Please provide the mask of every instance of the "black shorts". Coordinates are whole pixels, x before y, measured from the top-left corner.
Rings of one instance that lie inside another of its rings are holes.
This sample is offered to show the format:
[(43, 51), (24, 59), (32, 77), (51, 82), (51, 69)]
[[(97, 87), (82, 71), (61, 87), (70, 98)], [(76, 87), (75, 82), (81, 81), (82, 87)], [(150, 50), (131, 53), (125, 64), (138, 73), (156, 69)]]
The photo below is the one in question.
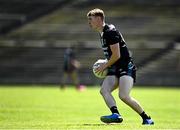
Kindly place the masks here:
[(136, 67), (133, 63), (133, 62), (130, 61), (127, 66), (121, 68), (115, 69), (117, 68), (109, 68), (108, 71), (108, 75), (114, 75), (118, 78), (120, 78), (122, 76), (126, 75), (131, 76), (134, 80), (135, 83), (136, 79)]

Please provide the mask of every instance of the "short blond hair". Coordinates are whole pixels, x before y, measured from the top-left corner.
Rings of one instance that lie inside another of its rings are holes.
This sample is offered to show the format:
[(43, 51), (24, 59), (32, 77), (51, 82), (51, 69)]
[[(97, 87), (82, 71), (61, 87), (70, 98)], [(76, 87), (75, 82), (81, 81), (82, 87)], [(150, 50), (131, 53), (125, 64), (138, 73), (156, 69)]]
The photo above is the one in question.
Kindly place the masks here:
[(104, 11), (98, 8), (94, 8), (96, 9), (91, 10), (87, 13), (87, 17), (92, 16), (97, 16), (101, 17), (101, 18), (103, 21), (105, 17), (104, 12)]

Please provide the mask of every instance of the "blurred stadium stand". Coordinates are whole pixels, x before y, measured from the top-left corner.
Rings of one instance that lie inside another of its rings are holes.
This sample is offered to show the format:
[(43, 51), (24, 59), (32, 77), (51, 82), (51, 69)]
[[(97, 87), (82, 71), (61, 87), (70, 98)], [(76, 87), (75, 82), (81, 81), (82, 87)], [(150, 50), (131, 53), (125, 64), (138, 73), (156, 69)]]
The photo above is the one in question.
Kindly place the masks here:
[(9, 1), (5, 0), (1, 0), (0, 3), (0, 35), (5, 34), (12, 30), (13, 29), (15, 29), (27, 23), (32, 21), (37, 18), (49, 13), (50, 13), (58, 8), (59, 8), (71, 1), (69, 0), (13, 0)]
[(103, 58), (103, 54), (100, 50), (99, 38), (97, 34), (88, 28), (86, 17), (87, 10), (97, 7), (104, 9), (107, 16), (106, 21), (115, 24), (118, 29), (122, 32), (133, 56), (138, 69), (137, 78), (137, 85), (149, 85), (180, 86), (180, 37), (179, 33), (180, 31), (180, 1), (176, 0), (153, 0), (149, 1), (141, 0), (75, 0), (13, 0), (9, 1), (1, 0), (0, 4), (0, 83), (5, 84), (59, 84), (62, 75), (63, 55), (65, 48), (70, 45), (76, 45), (77, 58), (81, 61), (82, 67), (79, 71), (81, 83), (86, 84), (97, 84), (102, 81), (93, 76), (91, 69), (93, 63), (99, 58)]

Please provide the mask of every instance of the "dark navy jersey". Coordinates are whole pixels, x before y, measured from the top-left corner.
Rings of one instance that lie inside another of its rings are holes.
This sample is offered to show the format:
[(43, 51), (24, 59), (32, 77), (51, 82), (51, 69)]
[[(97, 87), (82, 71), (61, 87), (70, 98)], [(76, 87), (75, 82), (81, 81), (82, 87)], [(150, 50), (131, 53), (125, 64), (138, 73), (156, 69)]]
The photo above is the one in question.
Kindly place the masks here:
[(75, 55), (72, 49), (69, 48), (65, 50), (64, 59), (64, 70), (68, 72), (72, 72), (75, 68), (75, 67), (72, 62), (75, 58)]
[(110, 47), (110, 45), (116, 44), (119, 43), (120, 52), (120, 56), (121, 56), (119, 60), (118, 58), (118, 62), (117, 60), (111, 67), (108, 68), (112, 68), (115, 71), (117, 71), (117, 69), (123, 68), (127, 67), (128, 63), (131, 61), (131, 57), (129, 53), (128, 49), (124, 40), (120, 32), (116, 29), (114, 25), (111, 24), (111, 25), (106, 24), (104, 27), (103, 31), (100, 35), (101, 39), (101, 43), (102, 47), (105, 57), (109, 60), (112, 54)]

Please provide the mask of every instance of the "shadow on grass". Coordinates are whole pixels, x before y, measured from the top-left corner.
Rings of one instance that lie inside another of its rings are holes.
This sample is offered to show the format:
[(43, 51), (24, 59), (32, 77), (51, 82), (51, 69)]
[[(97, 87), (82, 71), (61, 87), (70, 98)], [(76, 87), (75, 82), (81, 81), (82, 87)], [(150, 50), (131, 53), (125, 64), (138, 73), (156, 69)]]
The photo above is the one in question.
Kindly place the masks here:
[(84, 126), (100, 126), (113, 125), (119, 125), (116, 123), (113, 124), (113, 123), (109, 124), (81, 124)]
[(77, 126), (75, 125), (80, 126), (101, 126), (114, 125), (119, 125), (117, 124), (99, 124), (101, 123), (97, 124), (92, 124), (88, 123), (90, 124), (86, 123), (88, 124), (68, 124), (65, 126)]
[(82, 126), (105, 126), (107, 124), (82, 124)]

